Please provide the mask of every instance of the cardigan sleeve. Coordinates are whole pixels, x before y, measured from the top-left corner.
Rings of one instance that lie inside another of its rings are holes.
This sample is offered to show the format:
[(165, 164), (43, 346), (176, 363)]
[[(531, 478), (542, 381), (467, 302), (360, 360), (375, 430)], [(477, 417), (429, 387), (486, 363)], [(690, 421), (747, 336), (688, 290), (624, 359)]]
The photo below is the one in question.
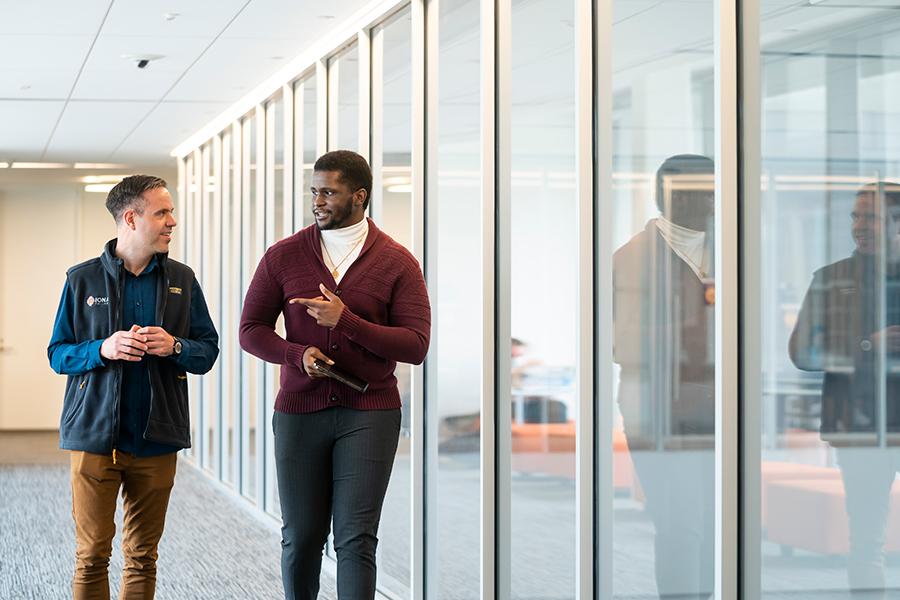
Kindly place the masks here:
[(245, 297), (239, 329), (239, 341), (242, 348), (249, 353), (270, 363), (300, 366), (307, 346), (287, 341), (275, 331), (276, 323), (283, 306), (281, 284), (270, 275), (268, 268), (268, 254), (260, 261)]

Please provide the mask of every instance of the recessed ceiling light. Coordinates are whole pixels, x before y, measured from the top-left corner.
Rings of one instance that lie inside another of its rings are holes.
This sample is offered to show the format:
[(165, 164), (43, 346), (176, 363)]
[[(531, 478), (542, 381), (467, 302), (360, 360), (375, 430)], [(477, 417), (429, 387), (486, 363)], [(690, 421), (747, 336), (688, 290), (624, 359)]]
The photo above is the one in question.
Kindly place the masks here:
[(36, 162), (13, 162), (10, 168), (19, 169), (56, 169), (69, 168), (73, 165), (66, 163)]
[(126, 168), (126, 165), (113, 163), (74, 163), (74, 169), (122, 169)]
[(83, 187), (85, 192), (103, 193), (109, 193), (115, 185), (114, 183), (96, 183), (92, 184), (87, 184)]
[(180, 15), (180, 13), (174, 12), (163, 13), (163, 18), (167, 21), (171, 22), (178, 18)]
[(26, 85), (21, 85), (19, 88), (19, 90), (24, 91), (31, 89), (31, 85), (25, 84)]

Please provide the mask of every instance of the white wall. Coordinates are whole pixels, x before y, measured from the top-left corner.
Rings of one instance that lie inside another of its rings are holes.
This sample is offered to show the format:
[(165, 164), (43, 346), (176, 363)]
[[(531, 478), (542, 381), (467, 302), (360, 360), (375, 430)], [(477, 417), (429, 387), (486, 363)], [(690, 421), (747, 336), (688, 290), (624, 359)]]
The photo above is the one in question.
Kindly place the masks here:
[[(67, 268), (99, 254), (105, 242), (115, 236), (114, 222), (104, 206), (105, 194), (83, 192), (83, 183), (55, 174), (46, 174), (30, 181), (17, 174), (18, 179), (0, 179), (0, 338), (5, 349), (0, 352), (0, 430), (57, 429), (65, 384), (65, 377), (57, 375), (50, 369), (46, 351)], [(173, 195), (176, 188), (174, 172), (155, 172), (168, 179)]]

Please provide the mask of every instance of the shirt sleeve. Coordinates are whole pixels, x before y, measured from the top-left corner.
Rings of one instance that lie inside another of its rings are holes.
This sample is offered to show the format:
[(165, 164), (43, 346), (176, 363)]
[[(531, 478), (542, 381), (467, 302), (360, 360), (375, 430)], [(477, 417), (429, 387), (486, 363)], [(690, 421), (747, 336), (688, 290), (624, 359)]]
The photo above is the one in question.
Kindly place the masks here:
[(211, 318), (199, 282), (194, 278), (192, 284), (189, 333), (187, 338), (179, 338), (182, 344), (182, 350), (180, 354), (171, 356), (175, 363), (185, 371), (196, 374), (203, 374), (208, 372), (213, 366), (219, 354), (219, 337)]
[(100, 348), (103, 343), (102, 339), (77, 342), (73, 328), (74, 300), (68, 280), (63, 289), (50, 341), (48, 347), (48, 356), (51, 368), (59, 374), (72, 375), (79, 375), (100, 367), (106, 366), (106, 362), (100, 354)]

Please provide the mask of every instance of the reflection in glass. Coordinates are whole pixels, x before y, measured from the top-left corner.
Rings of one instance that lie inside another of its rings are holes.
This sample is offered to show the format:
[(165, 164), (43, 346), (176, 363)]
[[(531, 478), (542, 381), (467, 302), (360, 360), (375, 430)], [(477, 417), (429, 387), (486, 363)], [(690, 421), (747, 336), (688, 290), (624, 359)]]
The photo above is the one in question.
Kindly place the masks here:
[[(600, 427), (613, 427), (613, 593), (617, 598), (708, 599), (714, 588), (715, 459), (715, 381), (714, 128), (713, 49), (714, 3), (662, 1), (646, 7), (620, 0), (613, 4), (613, 247), (613, 339), (615, 414), (599, 416)], [(662, 26), (667, 35), (656, 35)]]
[(576, 328), (577, 299), (570, 291), (577, 286), (577, 198), (575, 186), (575, 92), (573, 2), (536, 1), (514, 1), (512, 6), (511, 221), (511, 333), (520, 343), (513, 343), (513, 406), (511, 476), (511, 586), (513, 598), (574, 598), (575, 589), (575, 417), (578, 399), (575, 393), (575, 366), (578, 332)]
[(761, 244), (754, 258), (759, 261), (762, 287), (755, 297), (761, 317), (761, 451), (759, 495), (748, 500), (760, 503), (762, 597), (773, 598), (812, 593), (817, 597), (881, 599), (896, 597), (900, 588), (900, 569), (893, 558), (900, 547), (900, 488), (894, 483), (900, 464), (897, 435), (900, 424), (896, 325), (900, 325), (897, 210), (900, 170), (897, 135), (900, 124), (893, 104), (900, 93), (896, 56), (900, 48), (897, 32), (900, 17), (884, 3), (841, 4), (829, 8), (827, 15), (808, 4), (790, 5), (767, 1), (761, 5), (761, 220), (749, 225), (760, 229)]
[(435, 212), (430, 217), (438, 222), (436, 240), (429, 236), (428, 267), (438, 284), (432, 294), (435, 318), (429, 360), (436, 374), (426, 418), (437, 419), (437, 443), (428, 450), (438, 452), (437, 461), (426, 461), (430, 465), (436, 464), (436, 508), (437, 531), (426, 531), (429, 538), (435, 537), (436, 556), (432, 557), (438, 598), (449, 600), (473, 600), (479, 598), (480, 540), (480, 481), (481, 365), (483, 330), (480, 310), (473, 310), (471, 299), (483, 297), (480, 271), (471, 267), (481, 263), (480, 173), (480, 2), (476, 0), (440, 4), (439, 55), (438, 155), (436, 169), (438, 192)]

